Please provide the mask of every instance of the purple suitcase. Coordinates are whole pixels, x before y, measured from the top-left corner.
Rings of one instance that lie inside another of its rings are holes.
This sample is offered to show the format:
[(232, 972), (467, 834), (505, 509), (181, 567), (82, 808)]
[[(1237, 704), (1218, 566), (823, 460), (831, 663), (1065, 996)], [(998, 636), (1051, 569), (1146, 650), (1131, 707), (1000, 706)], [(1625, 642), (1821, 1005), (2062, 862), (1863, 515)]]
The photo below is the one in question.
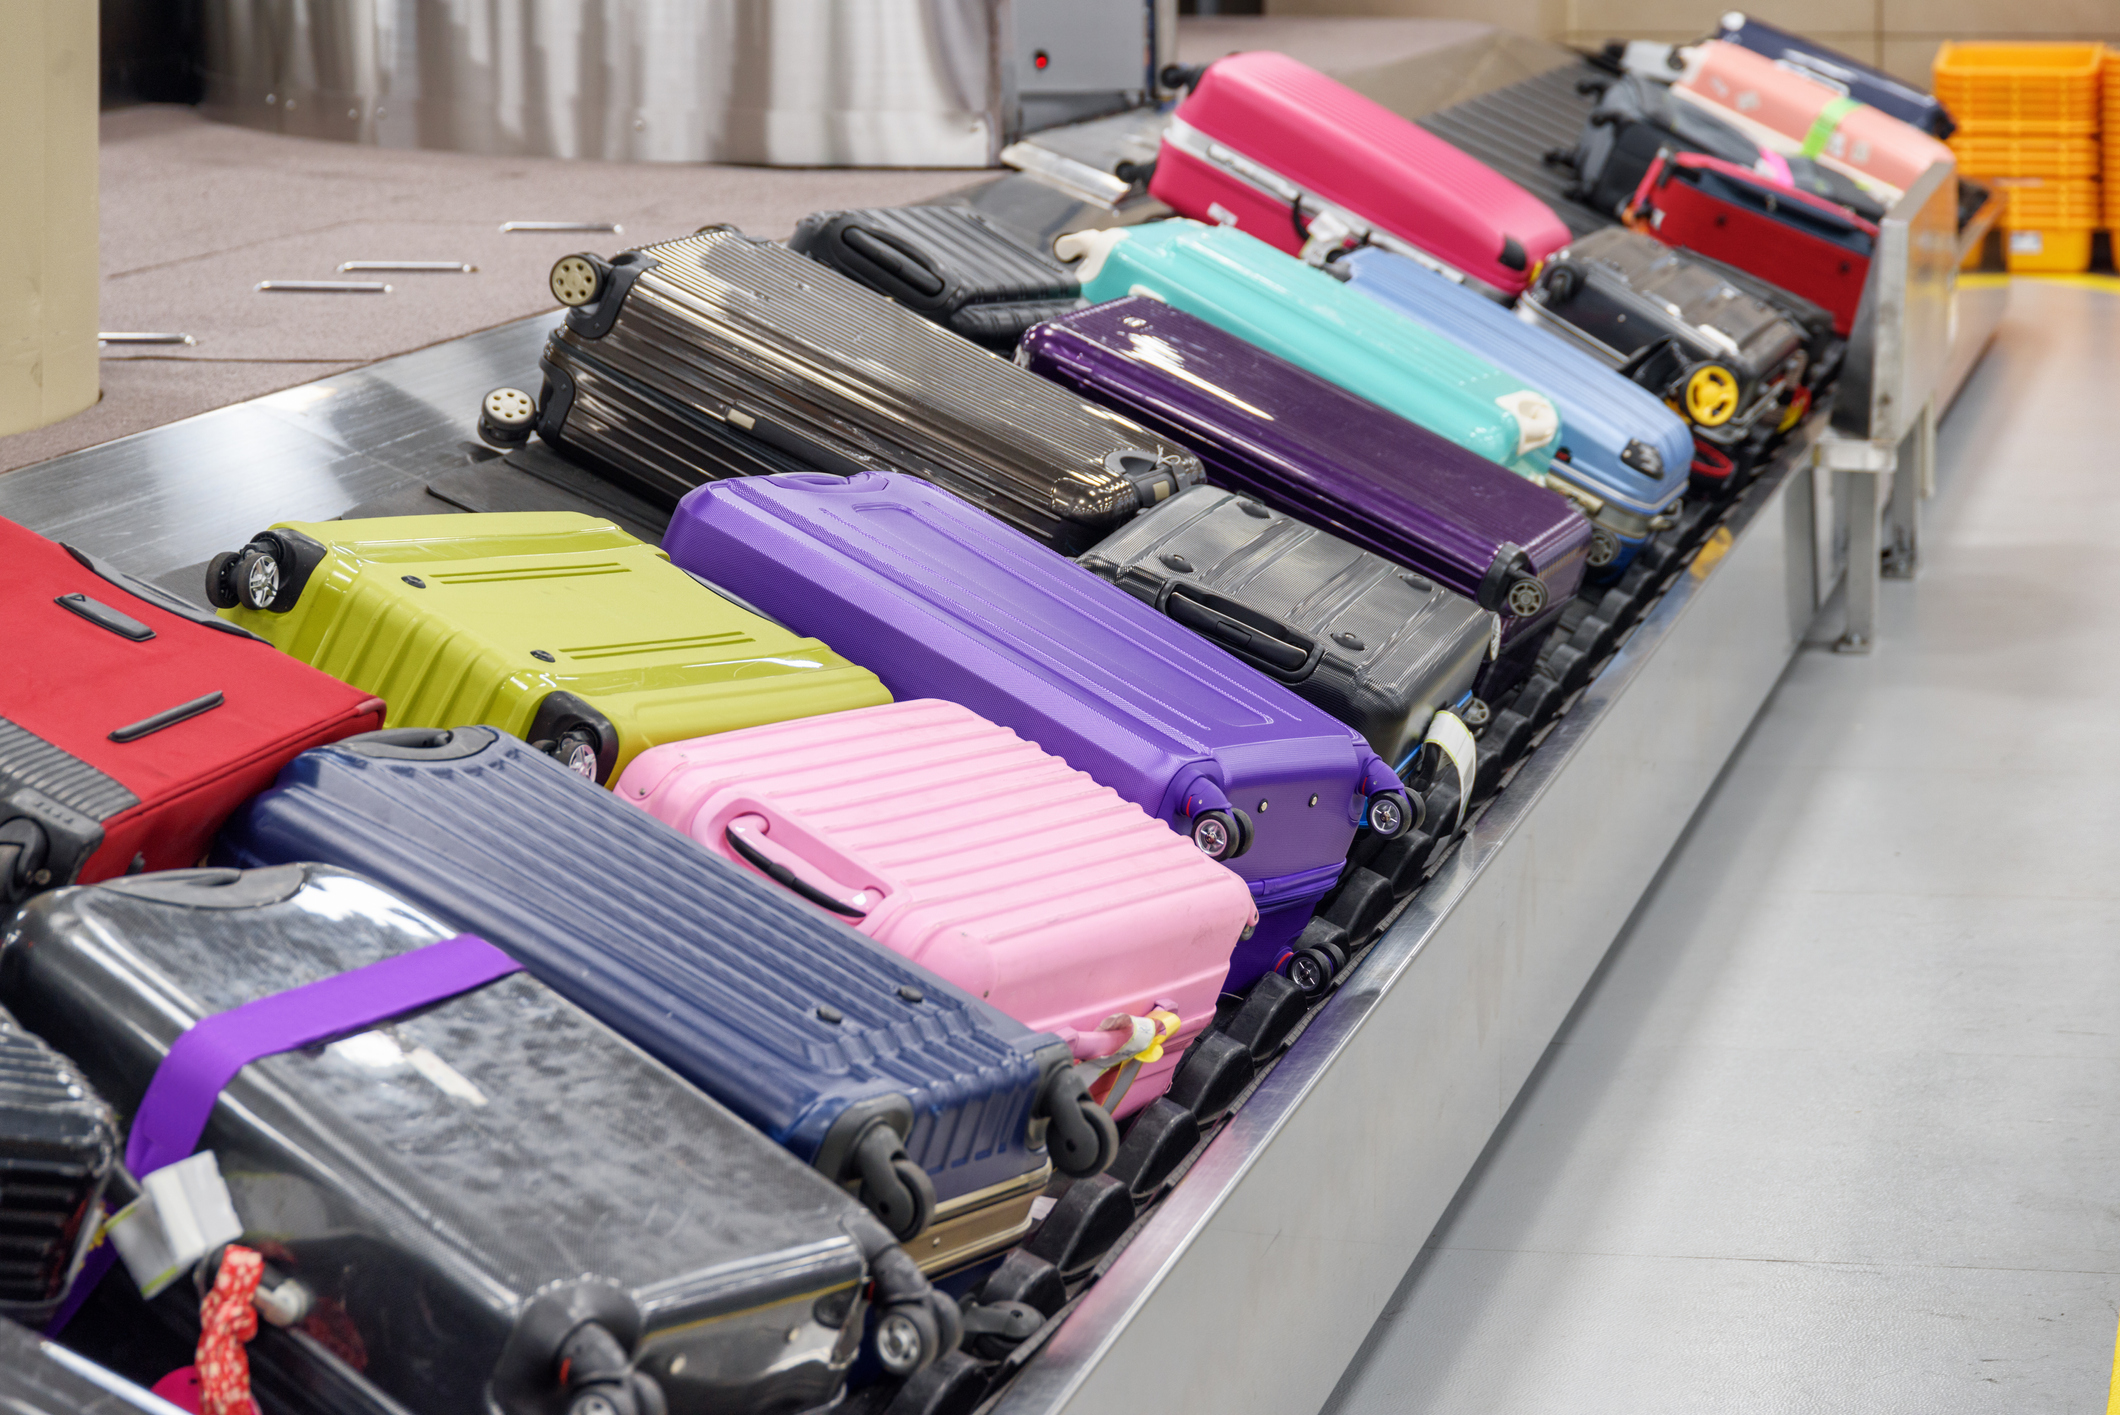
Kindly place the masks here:
[(663, 542), (673, 561), (804, 633), (832, 628), (899, 699), (931, 697), (955, 701), (1029, 739), (1196, 841), (1249, 883), (1261, 922), (1234, 954), (1226, 987), (1236, 992), (1281, 963), (1322, 895), (1334, 884), (1359, 824), (1393, 835), (1416, 823), (1400, 781), (1358, 732), (1155, 609), (978, 509), (906, 473), (792, 474), (708, 482), (684, 497)]
[(1500, 653), (1482, 674), (1478, 691), (1492, 699), (1524, 675), (1586, 570), (1593, 526), (1572, 502), (1185, 312), (1148, 298), (1133, 295), (1041, 324), (1026, 333), (1017, 358), (1029, 368), (1184, 443), (1200, 456), (1212, 483), (1258, 496), (1262, 501), (1431, 578), (1502, 616)]

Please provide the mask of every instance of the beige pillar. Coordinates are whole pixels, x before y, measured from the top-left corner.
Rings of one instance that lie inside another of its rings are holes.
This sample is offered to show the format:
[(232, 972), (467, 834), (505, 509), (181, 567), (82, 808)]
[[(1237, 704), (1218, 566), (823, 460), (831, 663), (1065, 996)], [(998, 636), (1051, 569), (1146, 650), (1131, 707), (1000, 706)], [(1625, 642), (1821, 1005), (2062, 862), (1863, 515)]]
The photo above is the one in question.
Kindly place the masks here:
[(0, 0), (0, 166), (0, 436), (56, 422), (94, 404), (98, 397), (98, 149), (99, 64), (97, 0)]

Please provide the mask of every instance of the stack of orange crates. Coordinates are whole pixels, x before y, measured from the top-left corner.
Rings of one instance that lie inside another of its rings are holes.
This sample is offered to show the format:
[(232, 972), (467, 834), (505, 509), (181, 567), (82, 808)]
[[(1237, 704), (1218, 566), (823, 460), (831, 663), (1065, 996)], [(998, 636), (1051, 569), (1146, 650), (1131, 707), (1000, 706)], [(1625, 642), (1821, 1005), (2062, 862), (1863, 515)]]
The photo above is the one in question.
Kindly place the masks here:
[[(2104, 178), (2104, 203), (2101, 224), (2109, 232), (2120, 231), (2120, 140), (2106, 147)], [(2120, 61), (2105, 65), (2102, 81), (2102, 121), (2104, 130), (2113, 132), (2120, 139)]]
[(2108, 102), (2120, 103), (2120, 88), (2109, 89), (2103, 44), (2065, 43), (1945, 43), (1934, 61), (1934, 92), (1959, 125), (1950, 141), (1963, 174), (2008, 193), (2002, 221), (2006, 262), (2012, 272), (2079, 272), (2089, 268), (2093, 231), (2113, 223), (2101, 200), (2101, 126)]

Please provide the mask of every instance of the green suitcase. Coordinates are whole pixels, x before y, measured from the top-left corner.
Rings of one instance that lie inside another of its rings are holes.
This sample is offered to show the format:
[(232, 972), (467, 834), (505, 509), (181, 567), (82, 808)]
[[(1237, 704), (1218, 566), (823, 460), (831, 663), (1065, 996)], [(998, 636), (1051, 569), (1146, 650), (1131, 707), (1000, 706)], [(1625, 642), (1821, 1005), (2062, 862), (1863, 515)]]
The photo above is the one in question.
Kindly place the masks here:
[(615, 779), (632, 757), (650, 746), (728, 730), (892, 701), (877, 677), (814, 640), (797, 635), (670, 564), (662, 551), (597, 518), (573, 512), (526, 512), (280, 523), (208, 565), (207, 594), (226, 618), (310, 664), (386, 700), (388, 728), (486, 724), (524, 738), (600, 784)]

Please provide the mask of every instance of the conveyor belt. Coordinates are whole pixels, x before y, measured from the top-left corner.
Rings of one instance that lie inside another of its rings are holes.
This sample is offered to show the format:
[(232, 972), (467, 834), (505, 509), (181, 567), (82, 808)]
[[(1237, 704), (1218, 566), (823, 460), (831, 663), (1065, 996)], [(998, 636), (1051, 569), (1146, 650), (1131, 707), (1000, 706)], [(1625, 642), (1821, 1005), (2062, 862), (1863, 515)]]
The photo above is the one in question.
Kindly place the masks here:
[(1554, 148), (1573, 149), (1584, 123), (1597, 102), (1596, 95), (1577, 92), (1577, 83), (1590, 78), (1610, 79), (1610, 75), (1584, 62), (1547, 72), (1438, 111), (1418, 120), (1421, 126), (1495, 169), (1547, 203), (1577, 237), (1617, 223), (1615, 218), (1572, 201), (1565, 193), (1573, 175), (1568, 169), (1545, 164), (1543, 155)]

